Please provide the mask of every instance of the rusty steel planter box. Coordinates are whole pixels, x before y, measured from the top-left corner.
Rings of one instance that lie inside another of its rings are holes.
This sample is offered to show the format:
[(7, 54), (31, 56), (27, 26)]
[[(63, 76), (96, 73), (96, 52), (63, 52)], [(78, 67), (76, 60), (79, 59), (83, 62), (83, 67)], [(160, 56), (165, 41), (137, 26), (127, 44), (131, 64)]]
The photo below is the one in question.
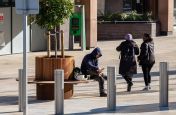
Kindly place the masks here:
[[(35, 63), (35, 80), (38, 81), (54, 81), (54, 70), (57, 69), (63, 69), (64, 71), (64, 80), (67, 81), (72, 80), (73, 76), (74, 62), (75, 64), (74, 57), (70, 56), (66, 56), (63, 58), (60, 57), (56, 58), (53, 56), (49, 58), (45, 56), (41, 57), (36, 57)], [(43, 84), (37, 84), (36, 92), (37, 96), (37, 99), (42, 100), (53, 100), (54, 98), (54, 84), (49, 84), (51, 83), (46, 84), (47, 83)], [(73, 94), (73, 85), (71, 84), (64, 84), (64, 98), (66, 99), (70, 98)]]

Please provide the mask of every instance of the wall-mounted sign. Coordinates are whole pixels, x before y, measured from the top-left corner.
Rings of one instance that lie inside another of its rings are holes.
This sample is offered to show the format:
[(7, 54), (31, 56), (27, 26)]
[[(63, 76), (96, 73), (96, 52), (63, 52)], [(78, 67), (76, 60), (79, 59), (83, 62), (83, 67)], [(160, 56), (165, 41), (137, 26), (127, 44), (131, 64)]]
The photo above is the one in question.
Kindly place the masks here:
[(4, 21), (4, 17), (3, 13), (0, 13), (0, 23), (2, 24)]
[(16, 12), (18, 14), (25, 14), (23, 13), (30, 14), (38, 14), (39, 12), (39, 0), (15, 0)]
[(81, 34), (81, 27), (82, 23), (81, 20), (82, 16), (81, 13), (73, 13), (73, 14), (70, 18), (70, 31), (72, 35), (76, 36), (80, 36)]

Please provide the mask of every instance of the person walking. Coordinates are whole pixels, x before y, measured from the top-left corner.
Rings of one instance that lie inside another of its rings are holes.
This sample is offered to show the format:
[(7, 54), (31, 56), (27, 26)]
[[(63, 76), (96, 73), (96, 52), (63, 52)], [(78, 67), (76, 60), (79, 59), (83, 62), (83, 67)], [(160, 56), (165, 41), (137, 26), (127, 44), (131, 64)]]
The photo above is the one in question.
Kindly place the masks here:
[(132, 80), (133, 74), (136, 74), (137, 72), (137, 65), (135, 55), (138, 55), (139, 54), (139, 50), (138, 46), (133, 40), (133, 38), (131, 34), (127, 34), (126, 36), (125, 34), (125, 41), (122, 42), (116, 49), (116, 50), (120, 52), (120, 59), (119, 74), (121, 74), (124, 79), (126, 80), (127, 84), (127, 91), (129, 92), (131, 91), (131, 87), (133, 84)]
[(98, 60), (102, 55), (100, 48), (96, 47), (98, 48), (96, 48), (89, 54), (85, 55), (82, 61), (81, 66), (81, 70), (82, 74), (86, 75), (84, 76), (90, 75), (90, 78), (94, 79), (99, 82), (99, 89), (100, 97), (105, 97), (108, 95), (105, 93), (104, 84), (104, 79), (105, 81), (104, 77), (107, 77), (102, 73), (104, 69), (105, 68), (100, 68), (98, 65)]
[(143, 73), (144, 78), (145, 86), (143, 90), (147, 90), (151, 89), (150, 82), (151, 84), (151, 76), (150, 72), (155, 62), (154, 49), (154, 44), (153, 40), (149, 34), (145, 33), (144, 32), (143, 39), (143, 43), (141, 45), (140, 49), (141, 51), (139, 57), (138, 55), (138, 59), (139, 65), (141, 65)]

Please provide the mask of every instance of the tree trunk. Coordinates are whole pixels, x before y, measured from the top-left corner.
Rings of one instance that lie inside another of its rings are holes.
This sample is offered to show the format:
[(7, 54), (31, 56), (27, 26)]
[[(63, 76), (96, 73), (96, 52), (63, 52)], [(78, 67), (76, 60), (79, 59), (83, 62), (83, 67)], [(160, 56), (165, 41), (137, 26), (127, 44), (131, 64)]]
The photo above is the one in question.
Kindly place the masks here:
[(51, 53), (50, 55), (51, 49), (51, 42), (50, 35), (50, 31), (48, 31), (47, 37), (48, 35), (47, 40), (47, 57), (51, 57)]
[(64, 54), (64, 40), (63, 36), (64, 36), (63, 30), (61, 30), (61, 57), (64, 58), (65, 57)]
[(57, 30), (55, 26), (55, 37), (54, 35), (55, 39), (55, 58), (57, 58)]

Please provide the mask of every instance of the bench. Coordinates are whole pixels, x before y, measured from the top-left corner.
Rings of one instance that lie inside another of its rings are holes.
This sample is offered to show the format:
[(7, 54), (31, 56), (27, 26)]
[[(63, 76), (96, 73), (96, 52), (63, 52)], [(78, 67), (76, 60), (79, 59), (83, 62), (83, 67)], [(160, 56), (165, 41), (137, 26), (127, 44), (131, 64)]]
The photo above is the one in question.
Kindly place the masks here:
[[(54, 99), (54, 85), (55, 81), (39, 81), (35, 80), (35, 76), (28, 76), (28, 84), (36, 84), (37, 86), (36, 91), (37, 99), (41, 100), (45, 100), (47, 99), (51, 100)], [(68, 99), (72, 97), (74, 92), (73, 85), (81, 83), (88, 83), (92, 80), (68, 80), (69, 81), (64, 81), (64, 99)], [(17, 79), (16, 77), (16, 81), (19, 81), (18, 77)], [(50, 92), (52, 93), (48, 93), (48, 91)], [(51, 90), (52, 88), (52, 92)]]

